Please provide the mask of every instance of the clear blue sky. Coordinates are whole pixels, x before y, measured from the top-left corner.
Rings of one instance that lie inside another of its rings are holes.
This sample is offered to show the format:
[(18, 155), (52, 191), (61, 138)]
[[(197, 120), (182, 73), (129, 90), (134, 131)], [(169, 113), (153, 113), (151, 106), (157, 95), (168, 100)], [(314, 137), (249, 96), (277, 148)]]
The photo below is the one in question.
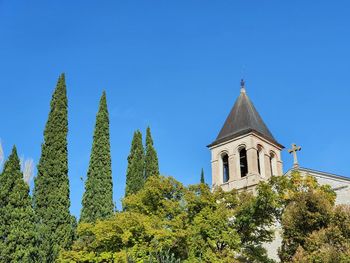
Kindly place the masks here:
[[(86, 177), (95, 119), (99, 98), (103, 90), (107, 92), (110, 115), (114, 190), (114, 199), (119, 207), (124, 191), (127, 158), (133, 131), (139, 128), (144, 132), (147, 125), (151, 126), (162, 174), (171, 175), (185, 184), (197, 183), (203, 166), (207, 182), (211, 182), (210, 153), (206, 146), (215, 139), (239, 92), (240, 77), (246, 78), (247, 92), (270, 129), (279, 142), (288, 148), (293, 141), (302, 146), (299, 158), (302, 166), (343, 175), (350, 176), (350, 123), (350, 28), (350, 1), (207, 1), (28, 1), (0, 0), (0, 87), (1, 111), (0, 136), (7, 156), (13, 144), (17, 145), (20, 154), (34, 159), (38, 163), (44, 128), (48, 115), (50, 98), (60, 72), (66, 72), (69, 101), (69, 172), (71, 191), (71, 211), (79, 216), (81, 198), (84, 187), (79, 177)], [(283, 157), (285, 171), (291, 167), (292, 159), (285, 149)]]

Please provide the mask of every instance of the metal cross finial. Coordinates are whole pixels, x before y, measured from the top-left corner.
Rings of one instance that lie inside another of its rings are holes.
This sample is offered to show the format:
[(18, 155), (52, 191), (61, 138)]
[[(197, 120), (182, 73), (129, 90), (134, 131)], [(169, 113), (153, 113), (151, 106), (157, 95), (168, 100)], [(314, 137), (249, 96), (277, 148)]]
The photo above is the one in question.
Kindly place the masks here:
[(243, 78), (241, 80), (241, 84), (240, 82), (241, 86), (241, 92), (245, 92), (245, 82)]
[(288, 151), (289, 153), (293, 153), (293, 157), (294, 161), (293, 166), (294, 169), (298, 169), (299, 167), (298, 161), (297, 158), (297, 154), (296, 152), (301, 150), (301, 147), (296, 145), (294, 142), (292, 145), (292, 149), (289, 149)]

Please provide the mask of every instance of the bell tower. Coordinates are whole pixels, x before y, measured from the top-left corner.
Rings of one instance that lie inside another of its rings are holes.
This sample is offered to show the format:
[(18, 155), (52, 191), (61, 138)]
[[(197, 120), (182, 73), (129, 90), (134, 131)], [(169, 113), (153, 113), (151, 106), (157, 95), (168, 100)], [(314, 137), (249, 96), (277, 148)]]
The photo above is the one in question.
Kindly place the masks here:
[(228, 191), (233, 189), (244, 190), (255, 192), (256, 185), (261, 181), (269, 179), (272, 176), (279, 176), (283, 174), (283, 168), (281, 158), (281, 151), (284, 147), (276, 141), (272, 134), (267, 127), (247, 95), (244, 80), (241, 80), (240, 94), (235, 103), (224, 124), (215, 141), (211, 143), (208, 147), (211, 151), (212, 177), (212, 183), (213, 187), (221, 187), (223, 190)]

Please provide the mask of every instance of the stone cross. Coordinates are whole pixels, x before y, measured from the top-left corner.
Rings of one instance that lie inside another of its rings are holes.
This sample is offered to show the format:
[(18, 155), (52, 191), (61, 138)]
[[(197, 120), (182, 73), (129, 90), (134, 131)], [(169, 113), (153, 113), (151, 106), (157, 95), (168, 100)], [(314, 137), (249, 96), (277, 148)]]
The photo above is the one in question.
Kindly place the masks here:
[(293, 162), (293, 167), (294, 169), (298, 169), (299, 167), (298, 161), (297, 158), (297, 154), (296, 152), (301, 150), (301, 147), (296, 145), (294, 142), (292, 145), (292, 149), (289, 149), (288, 151), (289, 153), (293, 153), (294, 163)]

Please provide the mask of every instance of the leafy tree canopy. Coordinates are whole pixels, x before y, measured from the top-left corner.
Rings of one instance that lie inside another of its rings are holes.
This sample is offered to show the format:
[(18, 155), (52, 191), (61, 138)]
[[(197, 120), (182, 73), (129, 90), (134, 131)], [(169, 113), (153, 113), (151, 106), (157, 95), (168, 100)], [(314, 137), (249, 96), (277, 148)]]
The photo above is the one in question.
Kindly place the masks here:
[[(273, 238), (269, 227), (273, 222), (273, 216), (269, 215), (270, 207), (264, 202), (270, 202), (270, 192), (262, 191), (255, 197), (250, 194), (239, 194), (235, 191), (227, 192), (217, 189), (212, 193), (206, 184), (193, 185), (186, 187), (171, 177), (151, 176), (137, 193), (128, 195), (123, 201), (123, 207), (127, 207), (127, 210), (116, 213), (114, 217), (107, 220), (98, 221), (94, 224), (80, 224), (78, 228), (79, 237), (72, 249), (61, 254), (60, 262), (125, 262), (127, 257), (138, 262), (149, 262), (151, 257), (165, 251), (182, 262), (259, 262), (268, 261), (262, 243)], [(252, 218), (258, 215), (261, 219)]]
[(335, 206), (335, 201), (336, 195), (329, 185), (319, 185), (313, 176), (303, 176), (298, 172), (293, 172), (290, 177), (273, 177), (269, 183), (271, 189), (277, 197), (276, 218), (281, 224), (282, 230), (282, 245), (279, 252), (279, 255), (282, 262), (350, 262), (350, 206)]
[(346, 205), (341, 205), (334, 208), (329, 219), (328, 225), (309, 234), (305, 240), (304, 244), (299, 246), (291, 261), (303, 263), (311, 262), (315, 262), (334, 263), (332, 262), (343, 263), (350, 262), (350, 207)]

